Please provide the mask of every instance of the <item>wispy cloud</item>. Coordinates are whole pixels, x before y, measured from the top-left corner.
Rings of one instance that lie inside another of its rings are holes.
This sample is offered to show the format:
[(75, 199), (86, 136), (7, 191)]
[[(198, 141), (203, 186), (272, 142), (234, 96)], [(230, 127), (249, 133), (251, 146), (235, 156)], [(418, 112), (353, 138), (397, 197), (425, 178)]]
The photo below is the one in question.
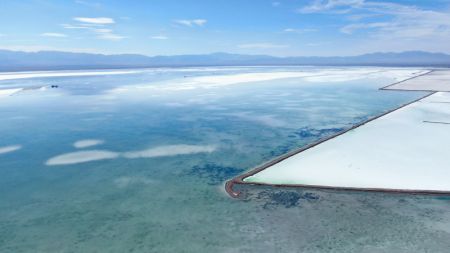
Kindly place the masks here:
[(94, 48), (85, 48), (63, 47), (58, 47), (46, 45), (21, 45), (17, 44), (15, 45), (0, 45), (0, 49), (15, 51), (33, 52), (46, 51), (65, 51), (70, 52), (89, 53), (104, 53)]
[(104, 25), (107, 24), (113, 24), (115, 23), (114, 19), (106, 17), (98, 17), (94, 18), (88, 17), (75, 17), (74, 20), (80, 22), (90, 24)]
[(316, 29), (307, 28), (301, 29), (291, 28), (287, 28), (283, 30), (283, 32), (288, 33), (295, 33), (300, 34), (310, 32), (315, 32), (318, 30)]
[(188, 20), (185, 19), (181, 20), (175, 20), (173, 21), (177, 24), (191, 27), (196, 26), (202, 26), (207, 23), (207, 20), (203, 19), (198, 19)]
[(165, 40), (169, 39), (167, 36), (163, 35), (156, 35), (151, 37), (152, 39), (161, 40)]
[(100, 28), (96, 28), (92, 29), (93, 31), (101, 34), (106, 33), (112, 33), (112, 29)]
[(56, 33), (48, 32), (49, 33), (44, 33), (40, 34), (40, 36), (47, 37), (58, 37), (62, 38), (63, 37), (67, 37), (67, 35), (65, 34), (60, 33)]
[(450, 39), (450, 14), (449, 10), (427, 9), (415, 5), (411, 5), (381, 1), (358, 0), (316, 0), (298, 10), (303, 14), (312, 13), (322, 13), (327, 14), (342, 15), (348, 23), (340, 28), (339, 31), (345, 34), (351, 35), (357, 32), (366, 33), (366, 41), (361, 43), (365, 43), (365, 48), (373, 47), (376, 50), (442, 50)]
[(115, 24), (115, 20), (113, 18), (105, 17), (92, 18), (84, 17), (76, 17), (72, 19), (79, 23), (73, 24), (61, 24), (62, 27), (66, 29), (82, 29), (87, 30), (95, 34), (98, 39), (114, 41), (119, 41), (128, 37), (117, 34), (111, 29), (111, 25)]
[(248, 49), (265, 49), (282, 48), (286, 48), (290, 46), (282, 44), (264, 43), (250, 43), (248, 44), (244, 44), (238, 45), (239, 48)]
[(98, 32), (97, 38), (105, 40), (118, 41), (126, 38), (128, 37), (112, 33), (104, 33), (100, 32), (99, 34)]
[(346, 13), (350, 11), (351, 9), (359, 7), (364, 4), (364, 0), (315, 0), (310, 4), (303, 7), (297, 10), (298, 12), (303, 13), (315, 13), (327, 11), (332, 11), (336, 13)]
[(384, 22), (376, 22), (374, 23), (359, 23), (347, 25), (341, 28), (340, 31), (343, 33), (347, 34), (351, 34), (356, 31), (362, 29), (367, 29), (378, 28), (387, 27), (391, 24)]
[(307, 43), (306, 46), (313, 47), (321, 46), (330, 44), (330, 42), (310, 42), (312, 43)]
[(353, 14), (346, 17), (349, 21), (355, 21), (353, 22), (359, 21), (365, 19), (378, 17), (383, 16), (382, 14), (370, 13), (372, 14), (367, 14), (363, 13), (365, 14)]
[(277, 1), (273, 1), (275, 2), (272, 2), (272, 6), (274, 7), (277, 7), (281, 5), (281, 3)]
[[(450, 39), (450, 13), (442, 11), (429, 10), (425, 10), (417, 7), (383, 2), (366, 2), (362, 7), (367, 11), (377, 14), (383, 15), (389, 19), (388, 21), (381, 23), (367, 23), (353, 24), (353, 28), (361, 29), (368, 28), (378, 28), (372, 34), (372, 36), (380, 38), (394, 38), (398, 39), (407, 38), (414, 38), (431, 39), (430, 43), (436, 38), (445, 38)], [(349, 31), (345, 27), (340, 31)]]
[(63, 24), (60, 24), (63, 28), (68, 29), (88, 29), (91, 27), (88, 27), (80, 25)]
[(75, 1), (75, 3), (89, 7), (98, 8), (102, 6), (100, 3), (90, 1), (76, 0)]

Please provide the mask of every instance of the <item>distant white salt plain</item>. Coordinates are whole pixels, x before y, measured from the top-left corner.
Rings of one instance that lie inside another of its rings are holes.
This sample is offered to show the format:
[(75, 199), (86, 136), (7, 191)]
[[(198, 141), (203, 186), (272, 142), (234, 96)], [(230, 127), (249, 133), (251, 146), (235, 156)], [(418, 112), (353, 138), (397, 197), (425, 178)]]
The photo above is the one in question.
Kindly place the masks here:
[(341, 82), (361, 79), (378, 78), (383, 77), (388, 78), (392, 78), (396, 80), (401, 80), (425, 73), (427, 72), (427, 70), (415, 69), (393, 69), (371, 68), (357, 68), (355, 69), (325, 69), (321, 70), (297, 71), (263, 72), (257, 73), (249, 73), (226, 75), (203, 76), (199, 77), (188, 78), (184, 80), (179, 80), (179, 82), (174, 82), (176, 87), (170, 87), (168, 88), (183, 89), (191, 89), (199, 87), (204, 88), (218, 87), (223, 86), (242, 83), (267, 81), (279, 79), (292, 78), (301, 78), (306, 81), (311, 82)]
[(45, 164), (50, 166), (59, 165), (66, 165), (84, 163), (94, 161), (115, 159), (120, 157), (129, 159), (162, 157), (203, 153), (210, 153), (216, 150), (216, 146), (206, 145), (190, 145), (180, 144), (178, 145), (168, 145), (150, 148), (148, 149), (124, 152), (117, 152), (105, 150), (94, 150), (78, 151), (62, 154), (48, 159)]
[(0, 155), (3, 154), (5, 154), (13, 152), (21, 149), (23, 147), (20, 145), (12, 145), (8, 146), (0, 147)]
[[(25, 79), (35, 78), (54, 77), (72, 77), (89, 76), (112, 75), (118, 75), (131, 74), (143, 72), (142, 70), (112, 70), (110, 71), (44, 71), (22, 72), (10, 72), (0, 73), (0, 81), (8, 80)], [(25, 90), (24, 88), (9, 88), (1, 89), (0, 85), (0, 99), (6, 97), (7, 97)], [(45, 90), (47, 87), (40, 87), (40, 90)]]
[(147, 89), (153, 90), (176, 91), (217, 88), (230, 85), (267, 81), (291, 78), (302, 78), (304, 81), (312, 83), (319, 83), (342, 82), (363, 79), (392, 78), (395, 82), (399, 81), (423, 74), (429, 71), (425, 69), (395, 68), (393, 69), (383, 68), (332, 68), (328, 69), (308, 70), (286, 71), (280, 71), (262, 72), (212, 75), (195, 77), (188, 77), (181, 79), (174, 79), (160, 83), (144, 84), (115, 88), (109, 92), (115, 94), (138, 90), (139, 91)]
[(21, 72), (6, 72), (0, 74), (0, 81), (6, 80), (23, 79), (35, 78), (54, 77), (66, 77), (89, 76), (112, 75), (132, 74), (142, 72), (141, 70), (111, 70), (107, 71), (43, 71)]
[(438, 191), (450, 191), (450, 93), (439, 92), (368, 123), (346, 133), (284, 160), (254, 175), (243, 179), (247, 182), (294, 185), (305, 185), (335, 187), (369, 188), (395, 190)]

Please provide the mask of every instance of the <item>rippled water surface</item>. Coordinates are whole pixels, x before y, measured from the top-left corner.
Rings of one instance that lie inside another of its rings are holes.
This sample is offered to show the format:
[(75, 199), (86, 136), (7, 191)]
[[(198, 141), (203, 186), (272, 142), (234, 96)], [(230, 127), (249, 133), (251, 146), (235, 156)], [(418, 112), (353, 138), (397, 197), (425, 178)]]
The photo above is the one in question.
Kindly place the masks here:
[[(285, 189), (265, 187), (244, 187), (245, 198), (238, 200), (229, 198), (223, 190), (224, 181), (273, 158), (317, 140), (348, 128), (355, 124), (423, 96), (425, 93), (382, 91), (377, 89), (406, 77), (421, 70), (358, 68), (333, 69), (305, 67), (230, 67), (224, 68), (149, 69), (132, 71), (128, 73), (85, 76), (59, 76), (1, 80), (0, 89), (23, 89), (9, 96), (0, 96), (0, 252), (447, 252), (450, 247), (450, 198)], [(367, 149), (375, 149), (367, 142)]]

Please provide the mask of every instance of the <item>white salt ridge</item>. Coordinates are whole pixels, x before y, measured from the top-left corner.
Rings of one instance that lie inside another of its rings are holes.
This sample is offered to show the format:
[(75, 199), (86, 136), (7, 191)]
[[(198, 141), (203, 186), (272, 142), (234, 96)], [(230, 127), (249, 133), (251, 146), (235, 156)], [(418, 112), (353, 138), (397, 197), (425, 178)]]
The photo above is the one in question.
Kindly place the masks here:
[(8, 146), (0, 147), (0, 154), (4, 154), (16, 151), (22, 148), (22, 146), (20, 145), (10, 145), (12, 146)]
[(213, 146), (207, 145), (186, 145), (183, 144), (179, 145), (171, 145), (161, 146), (144, 150), (125, 152), (122, 153), (105, 150), (100, 150), (78, 151), (59, 155), (49, 159), (45, 164), (50, 166), (57, 165), (64, 165), (84, 163), (94, 161), (119, 158), (122, 157), (130, 159), (143, 158), (149, 158), (193, 154), (214, 152), (217, 149)]
[(0, 89), (0, 98), (10, 96), (24, 89), (20, 88), (14, 88), (12, 89)]
[(186, 155), (190, 154), (205, 153), (210, 153), (215, 151), (217, 149), (213, 146), (183, 145), (168, 145), (166, 146), (162, 146), (148, 149), (144, 150), (127, 152), (123, 153), (123, 156), (130, 159), (137, 158), (147, 158), (167, 156)]
[(84, 140), (81, 140), (77, 141), (72, 145), (76, 148), (85, 148), (94, 146), (99, 145), (104, 143), (104, 141), (103, 140), (93, 139), (88, 139)]
[(83, 163), (87, 162), (103, 160), (110, 159), (114, 159), (119, 157), (119, 153), (105, 150), (91, 150), (87, 151), (80, 151), (68, 153), (60, 155), (54, 157), (49, 159), (45, 164), (50, 166), (54, 165), (66, 165)]
[[(449, 147), (450, 139), (450, 125), (445, 123), (450, 123), (450, 106), (434, 101), (450, 102), (450, 93), (437, 93), (429, 97), (370, 122), (362, 126), (291, 157), (245, 179), (248, 182), (254, 182), (276, 184), (296, 184), (338, 187), (419, 190), (426, 191), (450, 191), (450, 151)], [(440, 122), (442, 123), (427, 123), (423, 121)]]

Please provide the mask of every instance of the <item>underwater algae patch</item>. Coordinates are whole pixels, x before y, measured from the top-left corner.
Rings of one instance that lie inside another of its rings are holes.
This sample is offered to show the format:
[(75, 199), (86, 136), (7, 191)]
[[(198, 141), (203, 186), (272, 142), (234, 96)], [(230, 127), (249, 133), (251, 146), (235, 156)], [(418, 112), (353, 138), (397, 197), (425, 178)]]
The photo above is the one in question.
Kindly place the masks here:
[(263, 205), (263, 209), (271, 209), (280, 206), (287, 208), (290, 208), (300, 206), (303, 201), (309, 201), (311, 202), (319, 200), (319, 195), (312, 193), (308, 192), (304, 193), (295, 191), (283, 190), (264, 190), (257, 194), (256, 199), (266, 201)]
[(187, 171), (187, 175), (196, 176), (200, 178), (206, 179), (208, 180), (208, 184), (212, 185), (216, 185), (220, 184), (226, 180), (231, 178), (243, 172), (244, 170), (240, 168), (228, 166), (224, 166), (213, 163), (209, 163), (204, 165), (194, 165), (188, 173)]

